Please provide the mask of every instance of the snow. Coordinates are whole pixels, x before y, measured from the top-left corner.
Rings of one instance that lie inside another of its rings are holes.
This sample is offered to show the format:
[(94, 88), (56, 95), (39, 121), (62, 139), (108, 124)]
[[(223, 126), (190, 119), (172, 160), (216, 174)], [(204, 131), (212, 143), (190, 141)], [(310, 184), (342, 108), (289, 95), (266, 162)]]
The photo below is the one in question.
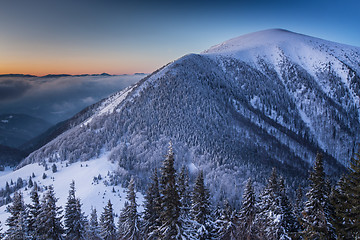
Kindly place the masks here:
[(258, 96), (254, 95), (252, 99), (250, 101), (251, 105), (255, 108), (258, 108), (260, 104), (260, 98)]
[(109, 97), (100, 107), (98, 112), (93, 116), (86, 120), (83, 124), (86, 125), (91, 122), (94, 117), (97, 117), (106, 114), (111, 114), (114, 110), (127, 96), (133, 89), (136, 85), (134, 85), (128, 87), (122, 91), (119, 92)]
[(256, 63), (259, 57), (265, 59), (269, 62), (277, 62), (281, 59), (281, 55), (284, 54), (290, 59), (304, 68), (314, 77), (316, 77), (316, 72), (321, 66), (321, 64), (330, 62), (334, 63), (333, 67), (334, 71), (338, 73), (344, 83), (349, 87), (349, 83), (347, 78), (348, 72), (343, 69), (344, 63), (360, 74), (360, 66), (355, 62), (350, 61), (346, 56), (360, 56), (360, 48), (332, 42), (325, 40), (296, 33), (281, 29), (270, 29), (249, 34), (234, 38), (212, 47), (201, 54), (213, 57), (224, 56), (233, 57), (251, 63)]
[[(39, 165), (36, 163), (28, 165), (15, 171), (7, 170), (0, 176), (0, 188), (4, 188), (6, 183), (11, 181), (15, 182), (20, 177), (24, 180), (28, 180), (32, 173), (36, 174), (33, 180), (37, 182), (38, 186), (44, 186), (53, 185), (54, 187), (56, 197), (59, 198), (57, 205), (63, 207), (65, 206), (71, 181), (75, 180), (76, 196), (80, 198), (83, 205), (82, 208), (86, 215), (90, 215), (90, 211), (92, 206), (96, 207), (99, 217), (109, 199), (110, 199), (113, 205), (114, 213), (119, 214), (125, 203), (126, 189), (119, 186), (107, 186), (103, 183), (110, 178), (106, 175), (117, 167), (115, 163), (108, 162), (109, 153), (107, 153), (98, 158), (84, 162), (77, 162), (66, 167), (64, 163), (56, 163), (58, 171), (54, 173), (51, 170), (52, 163), (48, 163), (50, 170), (44, 171), (44, 167)], [(6, 206), (7, 205), (0, 207), (0, 221), (4, 224), (9, 214), (5, 212)], [(24, 188), (20, 190), (23, 192), (25, 203), (31, 203), (30, 194), (31, 189), (26, 190)], [(143, 196), (138, 193), (137, 196), (137, 203), (139, 204), (143, 202)], [(102, 180), (96, 183), (92, 180), (100, 174), (102, 176)], [(46, 179), (41, 179), (44, 172), (46, 173), (47, 177)], [(115, 193), (111, 191), (114, 187)], [(42, 195), (45, 191), (41, 193)]]
[(192, 174), (198, 172), (198, 168), (196, 167), (194, 163), (190, 163), (188, 166), (189, 172)]
[(5, 167), (4, 171), (0, 171), (0, 177), (9, 173), (13, 171), (11, 167), (7, 166), (8, 167)]

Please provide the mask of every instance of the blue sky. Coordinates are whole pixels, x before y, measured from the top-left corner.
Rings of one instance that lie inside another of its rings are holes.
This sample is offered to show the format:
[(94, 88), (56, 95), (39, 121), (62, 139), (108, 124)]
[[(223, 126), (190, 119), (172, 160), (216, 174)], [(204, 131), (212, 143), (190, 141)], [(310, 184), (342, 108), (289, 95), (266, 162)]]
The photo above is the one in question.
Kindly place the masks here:
[(0, 0), (0, 73), (25, 73), (41, 75), (49, 73), (70, 73), (75, 74), (108, 72), (114, 74), (141, 72), (152, 72), (163, 65), (188, 53), (198, 53), (218, 43), (243, 34), (271, 28), (282, 28), (293, 31), (351, 45), (360, 46), (360, 26), (359, 1), (354, 0), (330, 1), (319, 0), (287, 1), (283, 0), (267, 1), (225, 1), (176, 1), (157, 1), (152, 2), (143, 0), (128, 1), (88, 0), (64, 1), (52, 0)]

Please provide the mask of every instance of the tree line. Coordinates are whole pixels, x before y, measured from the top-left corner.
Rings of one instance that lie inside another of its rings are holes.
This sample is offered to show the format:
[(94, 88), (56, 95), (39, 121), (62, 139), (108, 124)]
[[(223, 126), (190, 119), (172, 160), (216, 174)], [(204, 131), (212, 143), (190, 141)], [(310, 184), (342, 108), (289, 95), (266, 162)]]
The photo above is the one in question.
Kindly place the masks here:
[(75, 182), (71, 183), (66, 205), (63, 212), (62, 208), (56, 205), (57, 200), (53, 187), (49, 186), (47, 191), (40, 201), (36, 181), (31, 192), (31, 204), (24, 204), (22, 193), (18, 191), (14, 193), (13, 202), (6, 208), (10, 215), (6, 221), (8, 229), (3, 234), (0, 226), (0, 237), (6, 239), (45, 239), (74, 239), (105, 240), (122, 239), (126, 240), (147, 239), (225, 239), (255, 240), (272, 239), (319, 239), (323, 240), (338, 239), (360, 239), (360, 154), (356, 153), (351, 160), (348, 171), (335, 185), (331, 184), (324, 171), (322, 154), (317, 155), (313, 168), (309, 175), (309, 185), (306, 189), (306, 195), (302, 188), (297, 189), (295, 200), (289, 199), (285, 181), (274, 168), (264, 189), (257, 195), (252, 179), (248, 179), (243, 192), (241, 209), (233, 209), (229, 202), (211, 204), (209, 192), (204, 180), (203, 172), (199, 171), (195, 181), (192, 185), (187, 170), (184, 166), (177, 175), (174, 166), (174, 153), (171, 145), (159, 172), (155, 169), (145, 195), (144, 211), (140, 214), (136, 200), (135, 181), (132, 177), (128, 185), (125, 207), (120, 212), (117, 225), (114, 219), (115, 214), (110, 199), (98, 219), (96, 208), (92, 209), (89, 219), (81, 209), (81, 200), (75, 196)]

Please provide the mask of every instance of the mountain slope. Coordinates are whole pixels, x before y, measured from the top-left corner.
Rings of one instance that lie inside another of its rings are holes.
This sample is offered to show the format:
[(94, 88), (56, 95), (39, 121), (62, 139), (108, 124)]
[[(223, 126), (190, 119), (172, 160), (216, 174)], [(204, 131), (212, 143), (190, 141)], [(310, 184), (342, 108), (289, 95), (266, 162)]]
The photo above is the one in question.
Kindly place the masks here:
[(203, 169), (214, 198), (223, 198), (240, 199), (243, 182), (250, 176), (261, 184), (274, 165), (294, 186), (306, 178), (309, 167), (318, 151), (325, 152), (328, 173), (338, 176), (352, 154), (355, 142), (359, 141), (360, 57), (360, 49), (282, 30), (268, 30), (233, 39), (211, 48), (203, 53), (187, 55), (167, 65), (145, 78), (135, 85), (113, 96), (102, 103), (95, 114), (80, 124), (64, 133), (28, 157), (19, 167), (33, 162), (60, 161), (84, 161), (100, 155), (104, 151), (111, 151), (110, 160), (118, 162), (118, 167), (115, 171), (119, 180), (126, 179), (133, 174), (137, 176), (139, 181), (146, 183), (151, 169), (160, 166), (169, 139), (173, 142), (178, 166), (186, 163), (192, 170)]
[(25, 114), (2, 114), (0, 117), (0, 144), (11, 147), (16, 148), (33, 138), (42, 133), (50, 127), (51, 127), (51, 124), (44, 120), (39, 118), (30, 116)]
[(2, 145), (0, 145), (0, 171), (2, 171), (2, 168), (6, 166), (10, 166), (15, 167), (25, 156), (25, 154), (21, 151), (17, 149)]
[[(88, 160), (85, 164), (79, 162), (68, 166), (64, 163), (57, 163), (57, 172), (53, 173), (51, 169), (51, 165), (49, 165), (47, 170), (35, 163), (30, 164), (19, 170), (15, 171), (10, 171), (4, 174), (0, 170), (0, 182), (5, 184), (7, 181), (10, 185), (11, 180), (16, 183), (19, 178), (27, 182), (32, 175), (32, 182), (36, 182), (40, 190), (40, 200), (46, 191), (46, 187), (50, 185), (54, 185), (55, 194), (58, 199), (57, 206), (61, 206), (63, 210), (66, 205), (70, 182), (75, 180), (76, 196), (81, 199), (82, 209), (86, 215), (90, 215), (92, 207), (97, 209), (98, 217), (109, 200), (111, 200), (116, 216), (120, 213), (120, 209), (122, 209), (126, 200), (126, 189), (119, 186), (110, 186), (111, 175), (107, 174), (115, 167), (115, 164), (107, 161), (108, 154), (103, 154), (100, 158)], [(31, 188), (25, 187), (20, 190), (23, 194), (25, 203), (30, 205), (31, 201), (30, 196)], [(6, 205), (0, 207), (0, 222), (5, 223), (10, 214), (6, 210)], [(143, 202), (143, 198), (141, 194), (137, 194), (137, 200), (139, 203)], [(42, 177), (44, 173), (48, 176), (45, 179)], [(3, 225), (5, 231), (8, 227)], [(3, 200), (0, 196), (0, 202)]]

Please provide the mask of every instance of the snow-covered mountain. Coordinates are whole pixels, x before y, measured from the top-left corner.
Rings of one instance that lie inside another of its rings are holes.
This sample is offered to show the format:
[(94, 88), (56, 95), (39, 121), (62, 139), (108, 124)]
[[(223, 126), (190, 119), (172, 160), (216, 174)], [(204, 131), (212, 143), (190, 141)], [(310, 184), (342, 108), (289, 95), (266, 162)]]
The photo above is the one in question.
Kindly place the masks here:
[(192, 172), (202, 168), (214, 198), (228, 197), (234, 199), (240, 197), (244, 182), (250, 175), (259, 183), (264, 182), (273, 165), (294, 185), (304, 180), (317, 151), (324, 152), (328, 174), (339, 174), (353, 153), (355, 144), (360, 139), (360, 48), (331, 42), (283, 30), (267, 30), (231, 39), (200, 54), (190, 54), (168, 64), (127, 89), (113, 95), (96, 106), (93, 115), (62, 134), (43, 147), (29, 155), (18, 168), (31, 163), (62, 162), (72, 163), (97, 158), (106, 153), (110, 161), (117, 163), (114, 170), (119, 181), (124, 182), (134, 175), (144, 188), (152, 168), (159, 167), (163, 159), (169, 140), (173, 142), (177, 166), (187, 164)]

